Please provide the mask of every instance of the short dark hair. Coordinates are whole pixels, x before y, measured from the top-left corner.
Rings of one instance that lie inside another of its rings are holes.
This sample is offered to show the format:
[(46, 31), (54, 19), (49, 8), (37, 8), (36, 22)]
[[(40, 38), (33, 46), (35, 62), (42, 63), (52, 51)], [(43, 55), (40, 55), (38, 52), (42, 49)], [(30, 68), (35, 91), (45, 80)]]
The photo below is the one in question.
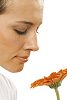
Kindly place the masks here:
[(0, 14), (4, 13), (6, 9), (6, 5), (8, 0), (0, 0)]

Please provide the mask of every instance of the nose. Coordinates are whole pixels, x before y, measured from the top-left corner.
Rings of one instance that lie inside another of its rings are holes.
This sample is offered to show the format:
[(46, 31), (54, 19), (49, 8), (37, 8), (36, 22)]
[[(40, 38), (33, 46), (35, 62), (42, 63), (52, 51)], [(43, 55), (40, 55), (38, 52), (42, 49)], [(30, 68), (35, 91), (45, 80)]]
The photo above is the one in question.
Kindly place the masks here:
[(36, 35), (32, 35), (34, 36), (30, 36), (26, 38), (26, 41), (24, 45), (24, 49), (32, 51), (38, 51), (39, 47), (38, 48), (37, 37)]

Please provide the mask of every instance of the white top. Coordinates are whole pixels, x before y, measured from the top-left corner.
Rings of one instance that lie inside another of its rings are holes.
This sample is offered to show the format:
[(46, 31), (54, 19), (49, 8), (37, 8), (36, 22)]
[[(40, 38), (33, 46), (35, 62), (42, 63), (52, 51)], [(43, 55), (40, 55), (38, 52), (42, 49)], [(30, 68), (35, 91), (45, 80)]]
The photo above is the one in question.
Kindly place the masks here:
[(16, 93), (16, 89), (13, 84), (8, 78), (1, 74), (0, 75), (0, 100), (17, 100), (17, 98), (15, 97), (17, 97)]

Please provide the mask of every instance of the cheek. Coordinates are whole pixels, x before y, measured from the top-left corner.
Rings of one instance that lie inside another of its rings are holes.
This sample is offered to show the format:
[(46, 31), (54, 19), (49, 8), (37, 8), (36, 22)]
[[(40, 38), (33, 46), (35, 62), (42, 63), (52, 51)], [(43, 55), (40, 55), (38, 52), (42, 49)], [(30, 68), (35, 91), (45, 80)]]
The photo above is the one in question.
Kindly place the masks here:
[(23, 44), (20, 37), (15, 35), (6, 33), (7, 34), (1, 33), (0, 34), (0, 53), (3, 49), (4, 52), (13, 52), (19, 50), (22, 46)]
[(21, 38), (13, 35), (7, 35), (9, 34), (4, 35), (3, 33), (1, 34), (0, 32), (0, 65), (8, 61), (14, 56), (18, 53), (23, 46), (24, 43), (21, 41)]

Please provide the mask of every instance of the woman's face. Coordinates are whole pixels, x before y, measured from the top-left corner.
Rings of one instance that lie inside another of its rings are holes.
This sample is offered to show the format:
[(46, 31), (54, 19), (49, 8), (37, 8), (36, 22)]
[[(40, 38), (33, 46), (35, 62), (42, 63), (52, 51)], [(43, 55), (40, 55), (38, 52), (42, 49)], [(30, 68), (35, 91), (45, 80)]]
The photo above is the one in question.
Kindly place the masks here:
[(39, 26), (42, 22), (42, 6), (41, 6), (39, 1), (41, 0), (12, 0), (12, 3), (9, 5), (8, 6), (5, 13), (0, 15), (0, 65), (6, 69), (12, 72), (18, 72), (22, 70), (24, 65), (24, 63), (28, 61), (28, 57), (30, 56), (30, 52), (32, 51), (36, 51), (38, 50), (37, 39), (37, 35), (36, 37), (37, 30)]

